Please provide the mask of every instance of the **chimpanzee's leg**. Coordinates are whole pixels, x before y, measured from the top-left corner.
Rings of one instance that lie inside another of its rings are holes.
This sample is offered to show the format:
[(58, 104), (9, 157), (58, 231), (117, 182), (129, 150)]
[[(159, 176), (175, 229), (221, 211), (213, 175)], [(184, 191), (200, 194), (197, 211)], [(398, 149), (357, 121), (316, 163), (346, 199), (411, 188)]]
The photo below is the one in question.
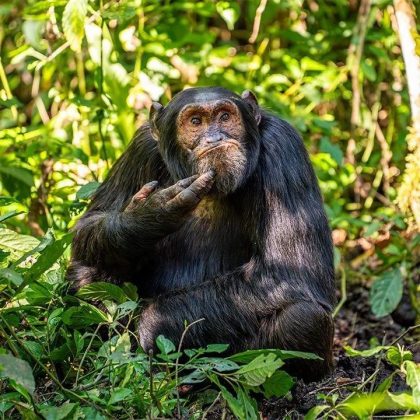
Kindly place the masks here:
[(302, 301), (298, 303), (292, 303), (283, 310), (263, 319), (259, 333), (258, 344), (258, 348), (277, 348), (291, 350), (296, 350), (315, 353), (324, 359), (322, 361), (298, 359), (292, 359), (286, 363), (286, 369), (292, 374), (303, 378), (307, 381), (316, 380), (321, 378), (332, 370), (333, 365), (332, 354), (332, 348), (334, 329), (332, 318), (321, 306), (315, 303)]

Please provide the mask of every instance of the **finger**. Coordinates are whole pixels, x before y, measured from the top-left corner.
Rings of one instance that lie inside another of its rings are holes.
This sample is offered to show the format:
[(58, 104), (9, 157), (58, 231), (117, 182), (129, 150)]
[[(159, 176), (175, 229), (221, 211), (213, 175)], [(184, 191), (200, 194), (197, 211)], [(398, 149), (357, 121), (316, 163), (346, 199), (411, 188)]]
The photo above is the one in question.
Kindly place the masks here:
[(198, 175), (194, 175), (194, 176), (180, 180), (175, 184), (161, 191), (161, 194), (164, 200), (168, 201), (172, 199), (185, 189), (187, 187), (192, 184), (192, 182), (198, 178)]
[(192, 184), (197, 178), (198, 180), (199, 175), (193, 175), (193, 176), (183, 179), (177, 182), (177, 184), (185, 188)]
[(168, 202), (168, 209), (170, 210), (178, 208), (192, 208), (197, 205), (202, 198), (211, 188), (213, 184), (214, 180), (214, 172), (210, 171), (202, 175), (193, 182), (190, 186), (186, 188), (182, 191), (174, 198)]
[(188, 190), (199, 197), (200, 199), (206, 194), (209, 192), (214, 182), (215, 172), (213, 171), (208, 171), (202, 175), (191, 184), (186, 190)]
[(155, 191), (158, 185), (158, 181), (153, 181), (146, 184), (134, 195), (133, 200), (138, 201), (142, 201), (146, 199), (153, 191)]

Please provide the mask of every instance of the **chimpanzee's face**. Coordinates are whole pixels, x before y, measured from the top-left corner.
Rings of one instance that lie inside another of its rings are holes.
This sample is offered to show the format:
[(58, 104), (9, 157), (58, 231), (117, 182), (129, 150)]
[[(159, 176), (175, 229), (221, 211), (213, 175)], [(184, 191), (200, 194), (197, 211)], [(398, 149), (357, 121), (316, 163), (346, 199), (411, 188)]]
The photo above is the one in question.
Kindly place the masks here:
[(177, 141), (181, 148), (186, 150), (194, 173), (202, 174), (210, 170), (216, 171), (215, 188), (222, 193), (228, 193), (234, 191), (241, 182), (245, 173), (247, 160), (244, 142), (245, 138), (244, 126), (240, 112), (235, 103), (228, 99), (190, 103), (183, 107), (177, 116)]
[(255, 168), (259, 152), (259, 135), (258, 126), (261, 116), (256, 98), (251, 92), (247, 91), (241, 97), (225, 89), (217, 88), (191, 88), (178, 93), (165, 108), (157, 103), (153, 103), (150, 116), (151, 134), (158, 142), (160, 151), (169, 171), (175, 179), (179, 179), (196, 174), (202, 174), (210, 170), (216, 172), (214, 187), (219, 193), (228, 194), (236, 190), (250, 175)]

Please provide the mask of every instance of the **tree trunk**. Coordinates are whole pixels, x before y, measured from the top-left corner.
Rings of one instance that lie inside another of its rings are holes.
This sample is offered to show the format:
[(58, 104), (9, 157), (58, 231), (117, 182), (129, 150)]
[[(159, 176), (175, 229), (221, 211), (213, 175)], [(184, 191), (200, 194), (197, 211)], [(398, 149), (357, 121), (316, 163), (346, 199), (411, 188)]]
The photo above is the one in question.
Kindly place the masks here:
[(403, 182), (399, 190), (398, 199), (399, 204), (403, 211), (411, 211), (418, 229), (420, 228), (420, 57), (416, 51), (416, 45), (415, 38), (419, 36), (416, 31), (415, 15), (415, 11), (413, 6), (409, 0), (394, 0), (395, 13), (399, 38), (405, 65), (412, 118), (412, 130), (408, 137), (408, 147), (409, 149)]

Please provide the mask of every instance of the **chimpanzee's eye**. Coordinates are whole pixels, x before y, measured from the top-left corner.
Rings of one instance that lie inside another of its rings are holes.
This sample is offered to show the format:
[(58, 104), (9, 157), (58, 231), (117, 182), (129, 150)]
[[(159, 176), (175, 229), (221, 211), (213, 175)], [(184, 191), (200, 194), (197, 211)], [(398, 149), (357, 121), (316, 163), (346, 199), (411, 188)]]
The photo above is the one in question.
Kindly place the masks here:
[(230, 116), (230, 114), (226, 112), (222, 114), (220, 118), (220, 120), (224, 122), (229, 120)]
[(192, 124), (197, 126), (201, 124), (202, 120), (201, 122), (201, 118), (197, 117), (193, 117), (192, 119), (191, 117), (191, 122)]

